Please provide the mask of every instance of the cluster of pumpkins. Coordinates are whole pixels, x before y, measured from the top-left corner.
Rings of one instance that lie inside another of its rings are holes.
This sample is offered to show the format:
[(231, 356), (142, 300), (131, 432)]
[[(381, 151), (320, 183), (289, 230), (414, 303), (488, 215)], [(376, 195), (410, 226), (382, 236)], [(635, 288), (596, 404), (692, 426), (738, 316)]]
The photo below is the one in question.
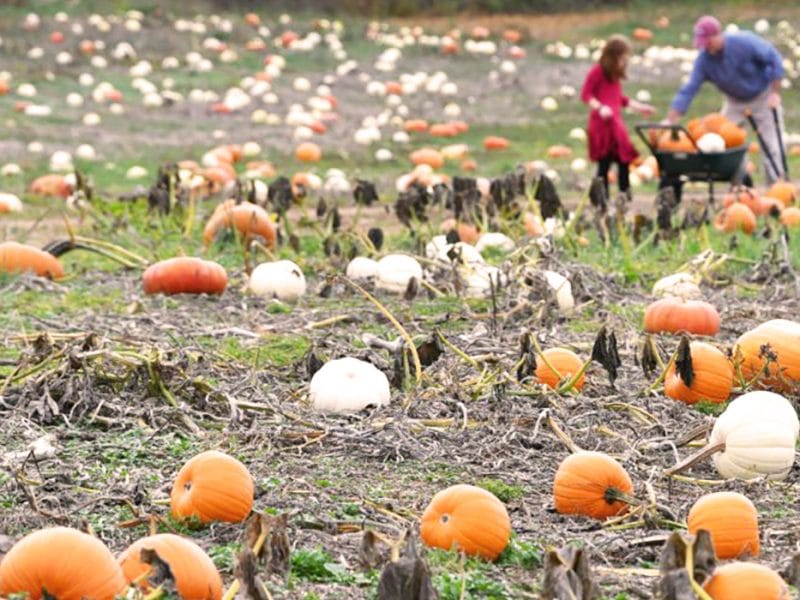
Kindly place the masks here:
[(667, 129), (660, 132), (652, 129), (650, 141), (659, 151), (678, 153), (694, 153), (698, 152), (709, 153), (720, 153), (733, 148), (739, 148), (745, 144), (747, 139), (746, 131), (720, 113), (711, 113), (701, 117), (692, 119), (687, 122), (686, 131), (671, 130)]

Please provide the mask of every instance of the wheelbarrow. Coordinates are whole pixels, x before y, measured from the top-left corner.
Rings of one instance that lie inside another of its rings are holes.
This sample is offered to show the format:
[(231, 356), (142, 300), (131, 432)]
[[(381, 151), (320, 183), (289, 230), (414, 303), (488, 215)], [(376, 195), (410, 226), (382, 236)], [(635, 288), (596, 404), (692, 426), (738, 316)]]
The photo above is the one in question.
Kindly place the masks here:
[[(696, 141), (681, 124), (643, 123), (635, 126), (637, 133), (653, 154), (659, 167), (660, 177), (659, 190), (670, 185), (675, 191), (676, 200), (680, 201), (682, 182), (687, 180), (707, 182), (710, 206), (714, 201), (714, 182), (731, 182), (739, 171), (747, 151), (747, 144), (715, 153), (702, 152), (698, 147)], [(696, 152), (671, 152), (658, 149), (647, 134), (652, 131), (663, 131), (668, 129), (675, 137), (682, 131), (693, 144)]]

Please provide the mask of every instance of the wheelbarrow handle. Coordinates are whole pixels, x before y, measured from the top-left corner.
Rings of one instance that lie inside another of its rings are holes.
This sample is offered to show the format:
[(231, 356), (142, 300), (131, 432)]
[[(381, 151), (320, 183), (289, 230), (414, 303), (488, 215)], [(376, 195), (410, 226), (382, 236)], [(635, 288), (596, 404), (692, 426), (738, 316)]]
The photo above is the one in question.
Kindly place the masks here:
[(766, 156), (773, 171), (778, 177), (780, 174), (779, 169), (774, 158), (761, 133), (751, 111), (745, 111), (745, 115), (755, 133), (759, 141), (760, 147)]
[(641, 123), (633, 126), (642, 140), (654, 155), (658, 148), (652, 145), (645, 133), (652, 130), (668, 130), (674, 132), (683, 132), (692, 143), (696, 150), (701, 153), (702, 152), (697, 145), (696, 141), (686, 128), (680, 124), (667, 124), (658, 122), (654, 123)]
[(772, 107), (771, 110), (772, 114), (780, 151), (783, 170), (783, 176), (786, 181), (789, 181), (789, 176), (788, 165), (784, 145), (781, 126), (777, 107)]

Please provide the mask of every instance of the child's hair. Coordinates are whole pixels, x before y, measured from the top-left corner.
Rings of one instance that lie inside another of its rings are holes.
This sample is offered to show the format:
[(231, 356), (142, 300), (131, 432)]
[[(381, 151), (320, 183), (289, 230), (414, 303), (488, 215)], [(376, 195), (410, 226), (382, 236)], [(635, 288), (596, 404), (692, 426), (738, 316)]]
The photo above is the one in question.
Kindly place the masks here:
[(625, 79), (626, 75), (626, 66), (620, 63), (619, 59), (622, 55), (631, 53), (631, 45), (628, 39), (622, 35), (612, 35), (606, 42), (601, 53), (599, 62), (605, 74), (609, 79), (614, 80)]

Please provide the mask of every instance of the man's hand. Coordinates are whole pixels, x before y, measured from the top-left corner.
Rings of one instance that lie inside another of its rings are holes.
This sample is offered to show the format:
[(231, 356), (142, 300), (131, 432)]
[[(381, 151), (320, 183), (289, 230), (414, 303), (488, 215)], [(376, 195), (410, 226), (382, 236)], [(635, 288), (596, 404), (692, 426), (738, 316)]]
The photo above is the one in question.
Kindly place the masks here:
[(674, 109), (670, 109), (667, 114), (664, 120), (662, 120), (662, 124), (668, 125), (672, 125), (676, 123), (679, 119), (681, 115), (679, 112)]

